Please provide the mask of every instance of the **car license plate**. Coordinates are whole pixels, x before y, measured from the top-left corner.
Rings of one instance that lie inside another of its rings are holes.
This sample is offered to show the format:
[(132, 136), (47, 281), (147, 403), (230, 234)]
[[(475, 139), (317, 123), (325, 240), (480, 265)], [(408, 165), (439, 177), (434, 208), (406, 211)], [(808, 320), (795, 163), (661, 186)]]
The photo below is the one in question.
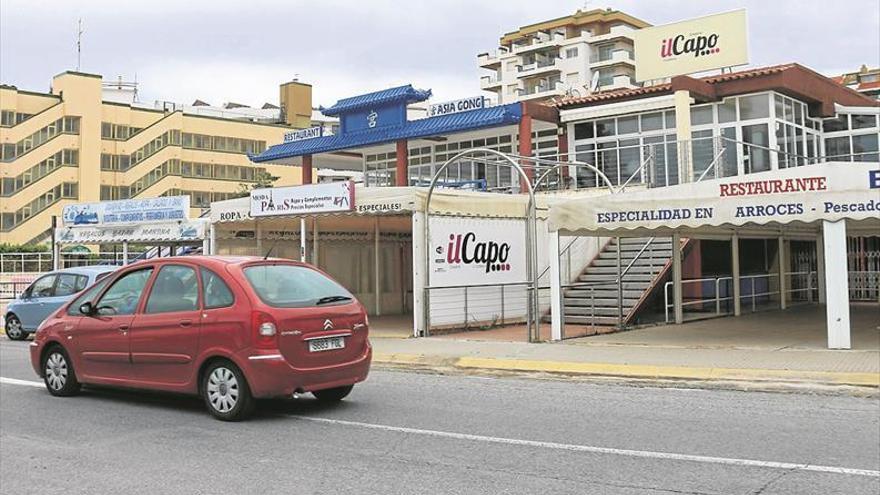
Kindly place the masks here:
[(332, 337), (310, 340), (309, 343), (309, 352), (318, 352), (345, 348), (344, 338), (340, 336), (341, 337)]

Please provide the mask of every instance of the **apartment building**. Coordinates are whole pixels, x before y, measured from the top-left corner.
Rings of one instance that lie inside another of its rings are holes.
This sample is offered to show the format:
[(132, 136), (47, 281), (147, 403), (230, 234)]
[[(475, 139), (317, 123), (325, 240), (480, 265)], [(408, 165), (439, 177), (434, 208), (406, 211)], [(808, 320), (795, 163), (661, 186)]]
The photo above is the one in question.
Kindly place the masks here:
[(634, 77), (636, 60), (631, 34), (635, 30), (650, 26), (646, 22), (616, 10), (595, 9), (587, 11), (578, 10), (572, 15), (524, 26), (501, 37), (497, 50), (482, 53), (477, 56), (479, 67), (491, 73), (481, 76), (480, 89), (493, 93), (498, 104), (527, 100), (541, 100), (565, 95), (582, 96), (601, 90), (637, 87)]
[(279, 105), (268, 104), (258, 109), (235, 104), (213, 107), (197, 100), (191, 105), (178, 105), (163, 101), (151, 106), (135, 102), (122, 83), (104, 83), (99, 75), (65, 72), (53, 78), (49, 93), (22, 90), (8, 84), (0, 87), (0, 242), (17, 244), (42, 242), (49, 237), (53, 216), (60, 215), (65, 204), (186, 194), (191, 196), (192, 215), (196, 216), (212, 202), (232, 197), (245, 185), (255, 183), (265, 172), (278, 178), (276, 185), (301, 184), (301, 168), (294, 162), (282, 164), (253, 164), (247, 156), (262, 153), (269, 145), (283, 141), (286, 131), (312, 125), (311, 86), (295, 81), (281, 85)]

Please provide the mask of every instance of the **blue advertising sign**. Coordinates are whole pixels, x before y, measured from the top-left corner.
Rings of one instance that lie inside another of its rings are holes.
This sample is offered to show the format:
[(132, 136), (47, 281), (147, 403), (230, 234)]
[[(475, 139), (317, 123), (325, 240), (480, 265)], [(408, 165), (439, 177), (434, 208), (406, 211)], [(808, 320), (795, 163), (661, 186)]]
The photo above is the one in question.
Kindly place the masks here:
[(86, 226), (124, 224), (130, 224), (184, 220), (188, 219), (190, 204), (190, 196), (170, 196), (166, 197), (110, 201), (95, 203), (82, 203), (65, 206), (62, 213), (62, 222), (64, 226)]
[(344, 129), (346, 133), (381, 128), (394, 125), (403, 125), (406, 121), (406, 107), (405, 103), (394, 103), (390, 105), (379, 105), (341, 115), (342, 123)]

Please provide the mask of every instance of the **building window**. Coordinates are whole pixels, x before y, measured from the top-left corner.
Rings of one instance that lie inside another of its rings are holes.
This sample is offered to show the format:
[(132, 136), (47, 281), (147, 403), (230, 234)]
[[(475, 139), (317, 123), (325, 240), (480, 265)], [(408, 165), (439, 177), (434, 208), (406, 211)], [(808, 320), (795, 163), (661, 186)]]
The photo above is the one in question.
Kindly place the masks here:
[(852, 137), (852, 143), (853, 161), (862, 161), (875, 162), (880, 161), (878, 157), (878, 134), (874, 134), (856, 135)]
[(769, 132), (768, 124), (742, 126), (743, 143), (745, 143), (744, 150), (744, 155), (745, 169), (746, 173), (752, 173), (770, 170)]
[(577, 47), (573, 47), (565, 50), (565, 57), (568, 59), (576, 58), (578, 55), (578, 49)]
[(718, 105), (718, 119), (719, 123), (727, 123), (736, 121), (736, 98), (728, 98)]
[(767, 94), (760, 94), (758, 95), (739, 97), (740, 113), (741, 120), (746, 120), (769, 117), (769, 102)]
[(857, 129), (872, 128), (877, 127), (877, 116), (873, 115), (868, 115), (852, 114), (851, 117), (852, 125), (852, 129)]

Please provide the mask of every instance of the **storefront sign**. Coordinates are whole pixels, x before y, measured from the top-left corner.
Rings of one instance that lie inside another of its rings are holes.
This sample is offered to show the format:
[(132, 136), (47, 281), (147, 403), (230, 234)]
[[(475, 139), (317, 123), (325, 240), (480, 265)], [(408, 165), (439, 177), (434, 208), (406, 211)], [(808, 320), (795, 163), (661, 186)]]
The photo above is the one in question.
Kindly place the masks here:
[(433, 104), (430, 105), (428, 111), (428, 117), (451, 114), (485, 108), (485, 98), (482, 96), (476, 96), (452, 101)]
[(108, 244), (125, 242), (183, 242), (204, 240), (207, 222), (203, 220), (190, 221), (144, 224), (127, 226), (66, 227), (56, 229), (56, 239), (58, 243), (67, 244)]
[(640, 82), (727, 67), (748, 64), (748, 46), (745, 8), (735, 11), (698, 18), (671, 24), (646, 28), (633, 31), (634, 50), (638, 57), (636, 68), (636, 80)]
[(523, 220), (491, 219), (475, 219), (456, 217), (441, 217), (435, 216), (430, 218), (430, 286), (437, 287), (513, 283), (526, 282), (526, 252), (525, 225)]
[(190, 196), (178, 196), (125, 200), (75, 204), (64, 207), (62, 214), (62, 222), (64, 226), (130, 224), (156, 222), (164, 222), (174, 220), (184, 220), (188, 218), (190, 206)]
[(880, 196), (872, 187), (874, 178), (880, 171), (874, 163), (847, 163), (843, 164), (814, 165), (727, 178), (712, 182), (684, 184), (645, 192), (608, 197), (600, 201), (595, 199), (574, 200), (554, 206), (550, 214), (551, 228), (571, 231), (652, 228), (696, 228), (707, 225), (718, 226), (739, 226), (748, 224), (787, 223), (795, 222), (810, 223), (821, 220), (828, 220), (880, 218)]
[(350, 181), (345, 181), (276, 188), (257, 189), (251, 192), (250, 199), (250, 214), (254, 217), (289, 215), (304, 215), (322, 213), (345, 212), (354, 210), (355, 192), (354, 183)]
[(315, 126), (306, 129), (302, 129), (288, 132), (284, 134), (284, 143), (292, 142), (321, 137), (323, 136), (323, 126)]

